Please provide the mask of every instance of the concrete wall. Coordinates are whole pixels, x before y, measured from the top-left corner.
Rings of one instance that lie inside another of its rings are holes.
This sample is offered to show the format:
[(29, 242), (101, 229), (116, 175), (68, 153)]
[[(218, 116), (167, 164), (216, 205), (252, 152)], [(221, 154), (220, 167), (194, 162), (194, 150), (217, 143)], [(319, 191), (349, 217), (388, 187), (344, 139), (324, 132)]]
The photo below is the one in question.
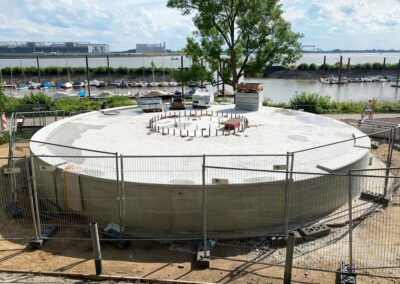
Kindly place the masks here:
[[(67, 206), (63, 170), (57, 169), (54, 173), (40, 170), (40, 166), (49, 165), (36, 156), (35, 161), (35, 168), (36, 180), (39, 198), (44, 206), (42, 210), (71, 212), (72, 220), (86, 222), (97, 221), (100, 226), (105, 226), (109, 223), (120, 223), (118, 208), (120, 204), (122, 217), (122, 224), (126, 226), (127, 232), (135, 236), (142, 235), (170, 234), (199, 235), (202, 229), (202, 185), (162, 185), (125, 182), (121, 190), (125, 196), (125, 200), (118, 201), (118, 190), (116, 181), (91, 177), (86, 175), (79, 175), (80, 192), (83, 207), (81, 211), (75, 212)], [(212, 185), (206, 186), (207, 198), (207, 229), (211, 235), (226, 236), (230, 237), (264, 235), (270, 233), (278, 233), (282, 231), (284, 220), (284, 197), (286, 180), (254, 184)], [(290, 186), (289, 207), (290, 223), (294, 226), (323, 217), (346, 203), (348, 194), (349, 178), (340, 176), (312, 175), (294, 175), (294, 181)], [(339, 173), (347, 173), (349, 169), (367, 168), (369, 153), (366, 153), (361, 159), (337, 171)], [(352, 198), (358, 197), (360, 193), (360, 181), (352, 186)], [(69, 203), (81, 200), (68, 200)], [(77, 216), (84, 216), (83, 221)]]

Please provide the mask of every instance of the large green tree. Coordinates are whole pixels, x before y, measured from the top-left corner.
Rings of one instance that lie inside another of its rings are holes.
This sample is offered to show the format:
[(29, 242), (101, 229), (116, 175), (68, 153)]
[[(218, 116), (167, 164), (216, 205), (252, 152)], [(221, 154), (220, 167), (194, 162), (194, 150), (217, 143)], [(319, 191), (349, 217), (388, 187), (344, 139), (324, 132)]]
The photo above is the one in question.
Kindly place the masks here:
[(194, 36), (187, 39), (187, 44), (183, 51), (187, 55), (192, 57), (194, 63), (198, 65), (200, 61), (204, 59), (212, 71), (217, 71), (224, 82), (235, 87), (239, 80), (245, 73), (252, 75), (263, 71), (267, 65), (278, 64), (288, 65), (295, 62), (300, 56), (301, 46), (298, 41), (302, 34), (291, 31), (291, 25), (282, 16), (282, 10), (278, 0), (168, 0), (167, 7), (179, 9), (183, 15), (194, 14), (193, 20), (196, 28)]

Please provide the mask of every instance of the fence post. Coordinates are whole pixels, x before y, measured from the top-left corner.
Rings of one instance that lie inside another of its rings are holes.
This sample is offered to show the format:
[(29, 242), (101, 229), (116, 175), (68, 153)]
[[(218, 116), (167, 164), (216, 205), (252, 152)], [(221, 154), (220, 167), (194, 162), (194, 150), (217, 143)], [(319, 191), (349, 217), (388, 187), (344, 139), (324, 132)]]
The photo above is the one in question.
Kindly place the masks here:
[(388, 144), (388, 153), (386, 167), (385, 178), (384, 191), (383, 196), (385, 197), (387, 193), (388, 181), (390, 173), (391, 162), (392, 160), (393, 146), (395, 138), (396, 132), (396, 128), (391, 128), (390, 133)]
[[(284, 202), (284, 229), (283, 227), (284, 235), (286, 236), (288, 235), (289, 227), (289, 202), (290, 198), (289, 194), (290, 188), (290, 184), (292, 183), (293, 173), (294, 153), (291, 153), (287, 152), (286, 159), (286, 173), (285, 177), (286, 181), (285, 185)], [(289, 161), (289, 157), (291, 157), (290, 162)]]
[(123, 155), (120, 155), (120, 162), (121, 180), (121, 189), (122, 197), (121, 195), (122, 200), (121, 204), (122, 216), (122, 228), (125, 228), (126, 216), (125, 197), (125, 193), (124, 174), (124, 170)]
[(102, 273), (102, 264), (101, 255), (100, 244), (99, 240), (98, 231), (97, 222), (94, 222), (90, 223), (91, 236), (93, 249), (94, 255), (95, 267), (96, 271), (96, 275), (101, 275)]
[(32, 172), (33, 190), (33, 196), (35, 208), (37, 225), (38, 233), (40, 239), (41, 237), (41, 225), (39, 211), (38, 201), (37, 186), (36, 179), (34, 162), (33, 158), (35, 157), (31, 156), (31, 166)]
[(353, 223), (352, 212), (352, 170), (350, 169), (348, 173), (348, 183), (349, 181), (348, 190), (348, 199), (349, 223), (349, 273), (353, 273), (353, 243), (352, 227)]
[(288, 199), (289, 183), (289, 152), (287, 152), (286, 157), (286, 172), (285, 177), (286, 181), (285, 183), (284, 202), (284, 224), (283, 231), (285, 236), (289, 235), (288, 234), (288, 221), (289, 213), (288, 215), (289, 205)]
[(35, 216), (35, 210), (32, 192), (32, 188), (31, 183), (33, 179), (32, 178), (30, 174), (29, 168), (28, 161), (29, 158), (25, 156), (25, 169), (27, 177), (28, 187), (29, 196), (31, 208), (32, 220), (34, 228), (35, 234), (35, 238), (38, 239), (39, 239), (38, 231)]
[(290, 284), (291, 282), (292, 274), (293, 256), (295, 241), (295, 237), (294, 233), (289, 233), (287, 240), (286, 255), (285, 267), (284, 276), (284, 284)]
[(118, 211), (119, 225), (120, 233), (120, 237), (122, 237), (122, 230), (123, 230), (122, 226), (122, 222), (121, 205), (121, 193), (119, 175), (119, 165), (118, 156), (118, 152), (115, 153), (116, 165), (116, 176), (117, 194), (117, 199)]
[(207, 225), (206, 223), (207, 219), (206, 204), (207, 198), (206, 194), (205, 177), (205, 170), (206, 156), (207, 155), (203, 154), (202, 173), (202, 224), (203, 238), (204, 258), (207, 258), (206, 251), (207, 253)]

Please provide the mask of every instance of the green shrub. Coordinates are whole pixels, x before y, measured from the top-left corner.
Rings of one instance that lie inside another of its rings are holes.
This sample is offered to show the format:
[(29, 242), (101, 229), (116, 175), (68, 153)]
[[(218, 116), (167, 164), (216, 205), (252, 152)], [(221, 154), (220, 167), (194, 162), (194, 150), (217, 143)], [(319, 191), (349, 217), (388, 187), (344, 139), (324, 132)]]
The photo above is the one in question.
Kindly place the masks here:
[(372, 69), (377, 70), (382, 70), (383, 68), (383, 64), (381, 63), (375, 62), (377, 63), (373, 63), (372, 65)]
[(54, 104), (50, 96), (47, 95), (43, 93), (32, 93), (28, 96), (23, 97), (25, 98), (19, 99), (21, 100), (20, 103), (23, 104), (38, 104), (45, 105), (47, 110), (51, 110), (54, 109)]
[(315, 64), (313, 63), (309, 65), (309, 70), (314, 71), (318, 70), (318, 66)]
[(129, 68), (125, 67), (119, 67), (116, 69), (116, 73), (123, 75), (125, 75), (129, 74)]
[(298, 68), (296, 69), (304, 71), (306, 70), (309, 70), (310, 68), (309, 64), (306, 63), (302, 63), (296, 67)]
[(362, 69), (365, 70), (371, 70), (372, 68), (372, 64), (370, 63), (366, 63), (362, 64)]
[(93, 69), (93, 73), (97, 75), (102, 75), (107, 74), (107, 67), (103, 66), (98, 66), (100, 67), (97, 67)]

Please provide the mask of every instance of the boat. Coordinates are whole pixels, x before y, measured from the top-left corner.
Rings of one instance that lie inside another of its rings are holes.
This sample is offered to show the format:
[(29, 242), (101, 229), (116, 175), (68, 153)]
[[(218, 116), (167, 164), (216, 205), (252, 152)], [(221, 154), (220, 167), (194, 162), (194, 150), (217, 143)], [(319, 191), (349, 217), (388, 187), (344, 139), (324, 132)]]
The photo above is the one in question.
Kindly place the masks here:
[(119, 80), (115, 80), (117, 81), (112, 81), (110, 84), (110, 86), (117, 86), (123, 81)]
[(124, 81), (122, 81), (116, 85), (118, 88), (127, 88), (128, 87), (128, 83)]
[(90, 80), (89, 82), (89, 86), (93, 86), (97, 87), (100, 83), (100, 81), (96, 80)]
[(364, 82), (373, 82), (373, 79), (371, 77), (362, 78), (364, 79)]
[(63, 84), (63, 88), (69, 89), (67, 88), (72, 88), (72, 83), (68, 82), (67, 82)]
[(332, 83), (331, 79), (327, 78), (320, 78), (320, 82), (324, 84), (332, 84)]
[(39, 89), (41, 88), (41, 84), (39, 83), (30, 82), (32, 83), (28, 84), (28, 89)]
[(79, 92), (78, 91), (78, 96), (81, 97), (86, 97), (86, 93), (83, 91)]
[(63, 88), (63, 84), (59, 82), (55, 83), (55, 88)]
[(100, 81), (98, 85), (95, 87), (99, 88), (103, 88), (106, 87), (106, 83), (104, 81)]
[(158, 83), (156, 82), (151, 82), (150, 85), (150, 87), (157, 87), (158, 85)]
[(27, 89), (28, 87), (29, 86), (25, 83), (21, 83), (17, 84), (16, 88), (19, 89)]
[(175, 82), (176, 81), (171, 81), (170, 83), (169, 81), (169, 86), (174, 87), (179, 86), (179, 83)]
[(161, 83), (161, 86), (164, 87), (168, 87), (169, 85), (169, 83), (164, 81), (164, 82)]
[(2, 82), (4, 83), (0, 84), (0, 87), (11, 88), (15, 88), (18, 86), (13, 83), (12, 82), (10, 83)]
[(46, 82), (42, 84), (41, 83), (41, 88), (50, 88), (52, 85), (50, 83)]
[(56, 92), (56, 93), (52, 95), (52, 99), (59, 99), (73, 97), (77, 97), (77, 95), (71, 93), (63, 92)]
[(85, 84), (81, 81), (74, 81), (73, 86), (73, 88), (81, 88), (85, 87)]

